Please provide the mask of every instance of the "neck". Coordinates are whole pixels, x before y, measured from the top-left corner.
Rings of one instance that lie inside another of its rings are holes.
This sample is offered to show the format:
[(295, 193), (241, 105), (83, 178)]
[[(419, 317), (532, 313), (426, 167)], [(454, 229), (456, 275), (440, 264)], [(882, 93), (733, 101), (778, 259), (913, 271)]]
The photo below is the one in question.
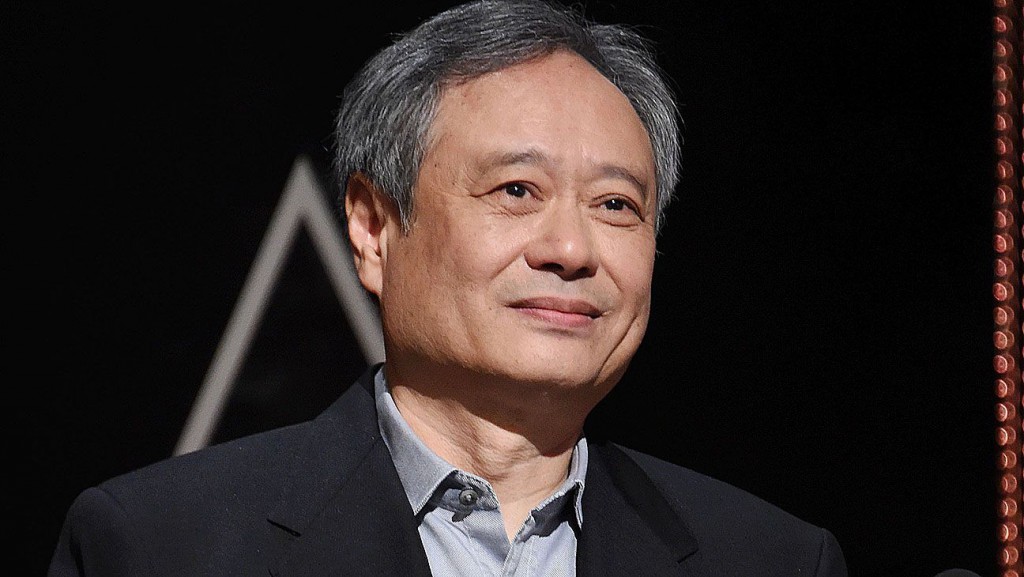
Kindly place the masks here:
[[(452, 465), (486, 479), (497, 494), (509, 538), (513, 537), (530, 511), (552, 493), (566, 478), (573, 450), (581, 434), (583, 422), (589, 407), (582, 410), (568, 399), (575, 395), (560, 395), (531, 388), (518, 388), (512, 383), (467, 383), (433, 380), (429, 386), (405, 380), (386, 365), (388, 383), (398, 409), (415, 434), (433, 451)], [(495, 390), (504, 392), (496, 396)]]

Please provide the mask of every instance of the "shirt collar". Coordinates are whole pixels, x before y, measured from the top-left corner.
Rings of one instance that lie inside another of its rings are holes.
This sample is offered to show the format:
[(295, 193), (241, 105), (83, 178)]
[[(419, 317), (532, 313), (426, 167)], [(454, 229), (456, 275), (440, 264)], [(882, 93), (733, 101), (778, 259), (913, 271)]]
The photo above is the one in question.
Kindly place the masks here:
[(383, 439), (390, 453), (398, 474), (415, 515), (419, 514), (439, 485), (452, 473), (458, 470), (445, 461), (428, 448), (415, 434), (401, 415), (388, 389), (384, 375), (384, 370), (382, 366), (375, 375), (374, 385), (379, 427)]
[[(415, 515), (419, 515), (439, 486), (454, 473), (473, 476), (469, 473), (460, 471), (433, 452), (416, 436), (397, 408), (386, 382), (383, 365), (374, 377), (374, 391), (380, 432), (389, 451), (402, 484)], [(540, 510), (553, 501), (573, 490), (573, 507), (577, 526), (581, 528), (583, 520), (582, 498), (588, 461), (588, 447), (585, 438), (581, 437), (574, 448), (567, 478), (554, 493), (534, 510)]]

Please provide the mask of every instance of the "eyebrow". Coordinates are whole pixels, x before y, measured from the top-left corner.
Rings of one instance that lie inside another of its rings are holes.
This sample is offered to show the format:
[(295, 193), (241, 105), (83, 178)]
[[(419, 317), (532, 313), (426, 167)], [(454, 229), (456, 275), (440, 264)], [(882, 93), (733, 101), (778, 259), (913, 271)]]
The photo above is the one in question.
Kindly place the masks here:
[[(557, 163), (541, 150), (533, 148), (520, 151), (498, 152), (485, 155), (477, 165), (484, 172), (494, 168), (518, 165), (541, 166), (549, 166)], [(614, 164), (606, 163), (598, 165), (596, 171), (599, 178), (609, 178), (628, 182), (638, 189), (646, 202), (648, 194), (648, 183), (628, 168)]]

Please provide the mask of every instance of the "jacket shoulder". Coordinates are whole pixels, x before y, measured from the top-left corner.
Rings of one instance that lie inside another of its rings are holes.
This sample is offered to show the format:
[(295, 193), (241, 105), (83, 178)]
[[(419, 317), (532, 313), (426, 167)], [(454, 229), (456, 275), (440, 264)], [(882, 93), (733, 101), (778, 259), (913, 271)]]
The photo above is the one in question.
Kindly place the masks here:
[(314, 515), (380, 443), (370, 389), (373, 367), (314, 420), (214, 445), (188, 454), (172, 457), (112, 478), (82, 492), (69, 509), (51, 564), (50, 577), (87, 574), (120, 575), (235, 575), (264, 573), (270, 556), (286, 545), (296, 532), (281, 525), (279, 507), (302, 520)]
[(797, 571), (802, 574), (842, 577), (847, 573), (841, 548), (829, 531), (799, 518), (775, 505), (742, 489), (712, 477), (629, 448), (617, 447), (644, 471), (696, 538), (705, 561), (710, 566), (740, 565), (738, 574), (762, 574), (768, 565), (783, 567), (818, 567), (813, 573)]
[(81, 492), (69, 508), (49, 569), (49, 577), (88, 575), (195, 575), (248, 574), (260, 571), (263, 560), (262, 551), (272, 544), (273, 534), (268, 528), (266, 509), (279, 497), (286, 481), (293, 448), (304, 441), (308, 423), (270, 431), (212, 446), (188, 454), (172, 457), (112, 478)]
[(206, 497), (221, 497), (225, 489), (237, 495), (243, 486), (248, 491), (275, 485), (275, 479), (281, 479), (295, 448), (306, 439), (309, 422), (256, 434), (214, 445), (189, 453), (168, 458), (114, 477), (102, 483), (97, 487), (129, 505), (142, 504), (135, 501), (148, 502), (159, 496), (164, 500), (175, 494), (187, 497), (187, 502), (201, 501)]

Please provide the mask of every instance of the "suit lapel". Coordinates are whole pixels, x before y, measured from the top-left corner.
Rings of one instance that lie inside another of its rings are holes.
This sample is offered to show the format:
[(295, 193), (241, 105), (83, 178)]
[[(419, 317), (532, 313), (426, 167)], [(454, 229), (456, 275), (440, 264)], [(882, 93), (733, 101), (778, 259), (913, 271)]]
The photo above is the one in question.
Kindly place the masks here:
[[(317, 577), (343, 571), (345, 575), (400, 575), (404, 577), (430, 577), (429, 566), (409, 503), (377, 426), (372, 380), (377, 368), (373, 367), (337, 401), (311, 424), (307, 442), (294, 455), (290, 476), (276, 508), (267, 516), (273, 550), (268, 552), (270, 574), (281, 577)], [(583, 499), (584, 520), (577, 551), (577, 572), (580, 577), (702, 576), (696, 541), (643, 470), (615, 445), (592, 443)]]
[(700, 567), (700, 556), (697, 550), (697, 542), (646, 474), (634, 461), (613, 445), (594, 444), (591, 451), (583, 497), (583, 525), (577, 551), (577, 574), (582, 577), (606, 577), (663, 576), (694, 577), (704, 574)]
[(393, 575), (430, 577), (429, 565), (418, 534), (416, 522), (389, 453), (379, 435), (372, 389), (373, 367), (337, 401), (312, 423), (307, 443), (294, 457), (289, 481), (277, 505), (268, 518), (277, 548), (269, 554), (271, 574), (283, 577), (321, 576), (342, 572), (346, 575)]

